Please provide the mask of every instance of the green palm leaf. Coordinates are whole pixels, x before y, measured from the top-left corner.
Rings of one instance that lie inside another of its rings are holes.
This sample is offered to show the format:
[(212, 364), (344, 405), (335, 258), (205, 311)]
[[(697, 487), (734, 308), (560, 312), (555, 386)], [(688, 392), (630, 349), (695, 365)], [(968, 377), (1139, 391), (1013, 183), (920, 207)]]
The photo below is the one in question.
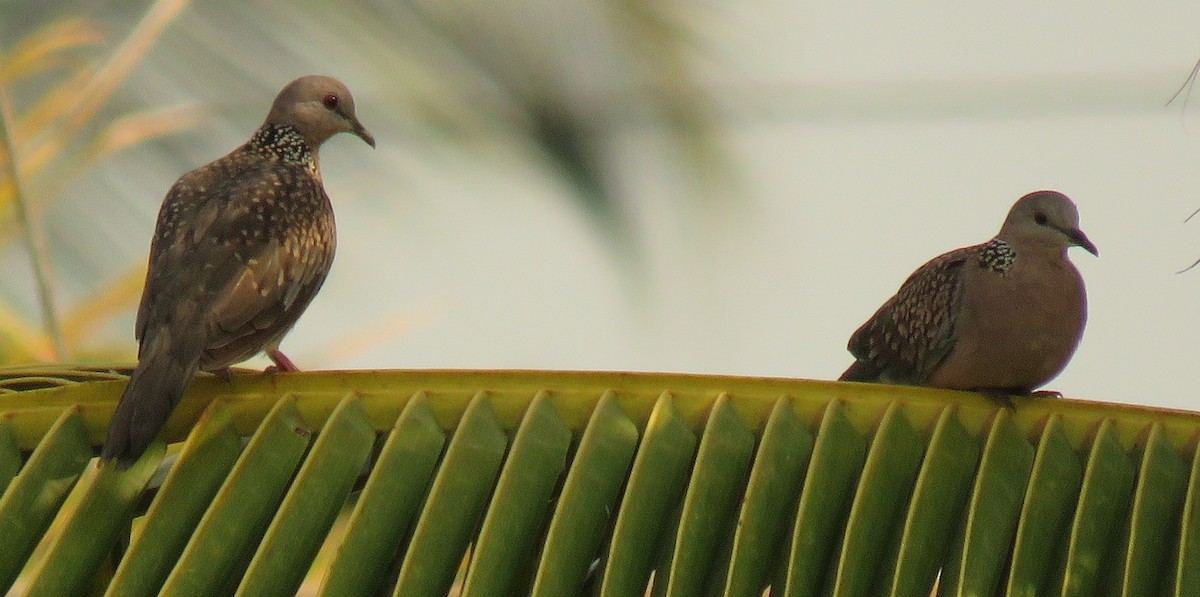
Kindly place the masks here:
[(759, 595), (768, 585), (776, 595), (1099, 595), (1200, 595), (1200, 470), (1196, 444), (1200, 414), (1034, 397), (1011, 412), (971, 393), (795, 380), (625, 373), (397, 371), (278, 374), (240, 373), (229, 383), (207, 375), (197, 379), (163, 433), (169, 448), (155, 447), (128, 472), (97, 466), (92, 456), (123, 386), (126, 368), (28, 368), (0, 370), (0, 523), (7, 544), (0, 554), (0, 586), (31, 594), (200, 594), (236, 590), (249, 594), (292, 594), (303, 586), (329, 594), (568, 594), (642, 595), (650, 585), (655, 595)]

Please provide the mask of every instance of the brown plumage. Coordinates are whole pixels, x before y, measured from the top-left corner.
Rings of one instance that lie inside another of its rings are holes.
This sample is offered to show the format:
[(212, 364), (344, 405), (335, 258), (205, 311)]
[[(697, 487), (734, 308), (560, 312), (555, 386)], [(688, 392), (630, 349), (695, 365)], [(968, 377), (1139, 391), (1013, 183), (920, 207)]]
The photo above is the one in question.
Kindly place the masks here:
[(158, 434), (198, 369), (218, 373), (265, 350), (280, 370), (296, 369), (277, 347), (320, 288), (332, 264), (336, 243), (333, 211), (320, 177), (318, 149), (325, 140), (341, 131), (357, 135), (373, 147), (374, 139), (356, 119), (353, 97), (341, 82), (325, 76), (306, 76), (289, 83), (276, 98), (265, 121), (248, 142), (222, 158), (183, 175), (170, 189), (160, 210), (150, 250), (148, 272), (134, 330), (139, 343), (139, 362), (112, 418), (101, 457), (129, 464), (138, 457)]
[(845, 381), (864, 381), (1026, 394), (1059, 375), (1078, 345), (1086, 320), (1086, 295), (1081, 276), (1067, 257), (1068, 246), (1080, 246), (1097, 255), (1096, 248), (1079, 229), (1076, 207), (1066, 196), (1052, 190), (1027, 194), (1014, 204), (997, 236), (986, 243), (951, 251), (931, 260), (911, 275), (900, 288), (851, 338), (847, 348), (857, 359), (839, 379)]

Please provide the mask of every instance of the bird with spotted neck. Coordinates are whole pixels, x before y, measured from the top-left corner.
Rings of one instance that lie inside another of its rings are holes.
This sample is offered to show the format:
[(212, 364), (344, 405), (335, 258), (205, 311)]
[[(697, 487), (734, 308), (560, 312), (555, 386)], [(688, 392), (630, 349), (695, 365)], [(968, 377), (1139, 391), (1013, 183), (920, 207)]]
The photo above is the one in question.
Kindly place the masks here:
[(336, 241), (333, 210), (321, 178), (317, 151), (333, 134), (352, 133), (374, 148), (375, 141), (358, 120), (350, 91), (338, 80), (323, 76), (304, 76), (286, 85), (276, 97), (265, 121), (248, 142), (223, 157), (181, 176), (168, 192), (160, 210), (151, 244), (147, 274), (134, 331), (139, 344), (137, 365), (111, 420), (101, 457), (127, 466), (139, 457), (159, 433), (198, 370), (227, 374), (229, 367), (264, 351), (281, 371), (294, 371), (296, 367), (278, 347), (320, 288), (333, 262)]
[(948, 252), (922, 265), (878, 311), (852, 335), (847, 348), (857, 360), (840, 376), (841, 381), (875, 382), (981, 391), (1009, 405), (1008, 394), (1027, 395), (1057, 376), (1065, 367), (1081, 340), (1087, 315), (1085, 286), (1079, 273), (1067, 256), (1067, 248), (1076, 245), (1098, 256), (1096, 247), (1079, 228), (1077, 208), (1071, 200), (1056, 191), (1038, 191), (1024, 196), (1013, 205), (999, 233), (989, 242)]

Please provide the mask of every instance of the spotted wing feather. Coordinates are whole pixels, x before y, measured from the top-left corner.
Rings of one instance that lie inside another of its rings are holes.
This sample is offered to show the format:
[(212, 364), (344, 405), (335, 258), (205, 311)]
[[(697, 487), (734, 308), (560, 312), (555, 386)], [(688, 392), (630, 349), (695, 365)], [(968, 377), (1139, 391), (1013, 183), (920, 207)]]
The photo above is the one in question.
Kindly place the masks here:
[(924, 383), (953, 347), (955, 340), (955, 322), (962, 296), (962, 274), (965, 265), (978, 254), (979, 247), (968, 247), (944, 254), (928, 262), (913, 273), (902, 285), (897, 293), (880, 307), (876, 313), (854, 333), (847, 346), (858, 361), (841, 376), (843, 380), (912, 384)]

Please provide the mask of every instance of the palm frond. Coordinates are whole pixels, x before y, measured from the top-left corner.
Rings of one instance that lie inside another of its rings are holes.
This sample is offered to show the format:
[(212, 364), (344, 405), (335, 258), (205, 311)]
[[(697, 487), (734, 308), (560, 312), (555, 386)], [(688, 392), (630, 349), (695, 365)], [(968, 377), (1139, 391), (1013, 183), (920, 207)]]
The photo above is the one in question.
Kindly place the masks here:
[[(0, 325), (0, 329), (19, 343), (12, 355), (18, 362), (33, 357), (51, 361), (71, 346), (60, 329), (49, 256), (37, 218), (70, 182), (105, 158), (128, 147), (181, 130), (197, 122), (202, 112), (191, 106), (129, 114), (104, 124), (99, 112), (134, 67), (143, 60), (158, 37), (187, 4), (186, 0), (157, 0), (134, 29), (102, 64), (87, 63), (72, 67), (70, 74), (38, 98), (19, 116), (12, 114), (9, 103), (4, 100), (5, 118), (0, 156), (8, 166), (0, 178), (0, 213), (7, 214), (0, 222), (0, 248), (19, 235), (33, 258), (39, 301), (46, 328), (44, 341), (27, 337), (28, 326), (11, 320)], [(97, 25), (83, 19), (67, 17), (30, 34), (5, 54), (0, 71), (0, 81), (15, 81), (63, 64), (75, 65), (74, 54), (101, 41)], [(81, 313), (108, 316), (111, 304), (84, 308)], [(35, 189), (21, 183), (36, 179), (46, 181)], [(76, 316), (75, 326), (98, 326), (100, 321), (80, 322)], [(55, 348), (47, 354), (40, 348), (46, 344)], [(11, 220), (10, 212), (20, 215), (19, 220)], [(52, 168), (55, 176), (41, 176)]]
[(23, 38), (15, 46), (4, 53), (5, 59), (0, 65), (0, 84), (9, 86), (20, 80), (72, 62), (69, 55), (78, 49), (95, 46), (103, 41), (103, 36), (95, 23), (79, 18), (66, 18), (48, 24)]
[[(122, 595), (207, 592), (268, 587), (291, 594), (307, 577), (332, 593), (463, 594), (643, 594), (652, 583), (654, 594), (760, 595), (768, 585), (776, 593), (853, 595), (877, 592), (924, 597), (937, 585), (938, 594), (1071, 594), (1192, 595), (1200, 591), (1200, 466), (1195, 439), (1200, 430), (1198, 413), (1048, 398), (1023, 398), (1012, 412), (977, 394), (915, 388), (794, 380), (656, 374), (511, 371), (383, 371), (235, 375), (231, 383), (209, 376), (198, 377), (164, 431), (163, 440), (185, 442), (164, 452), (161, 443), (125, 474), (91, 459), (123, 386), (120, 367), (0, 370), (0, 523), (10, 530), (0, 557), (0, 585), (34, 593), (70, 594), (94, 585)], [(141, 515), (114, 573), (104, 565), (125, 521)], [(310, 571), (317, 553), (333, 554), (320, 570)], [(167, 471), (160, 484), (149, 472), (161, 464)]]

